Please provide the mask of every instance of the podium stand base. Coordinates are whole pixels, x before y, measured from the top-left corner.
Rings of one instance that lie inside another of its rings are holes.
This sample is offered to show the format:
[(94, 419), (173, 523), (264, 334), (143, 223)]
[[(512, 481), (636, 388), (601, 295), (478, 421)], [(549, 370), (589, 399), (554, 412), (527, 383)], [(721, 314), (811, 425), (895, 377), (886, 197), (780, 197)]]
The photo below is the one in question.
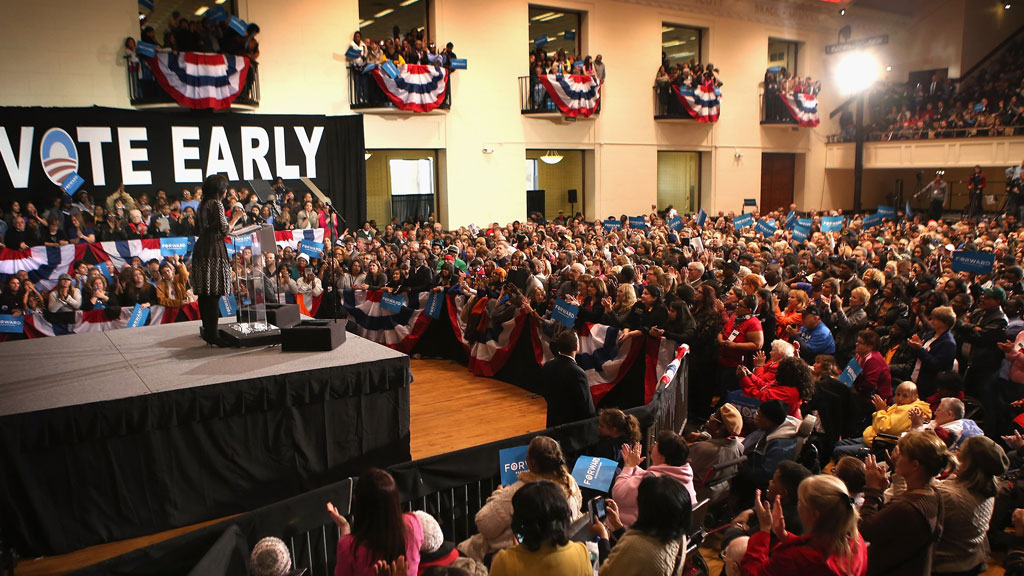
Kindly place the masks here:
[[(300, 312), (297, 304), (275, 304), (269, 303), (265, 305), (266, 319), (267, 323), (282, 329), (293, 326), (299, 323), (300, 319)], [(238, 322), (243, 322), (246, 317), (253, 317), (246, 314), (255, 314), (248, 306), (239, 309), (236, 318)]]
[(244, 323), (232, 323), (234, 324), (221, 325), (219, 331), (221, 337), (234, 346), (239, 347), (248, 347), (272, 345), (281, 343), (281, 330), (272, 324), (265, 325), (268, 329), (256, 330), (251, 329), (251, 325)]
[(294, 326), (281, 329), (281, 335), (282, 351), (286, 352), (299, 351), (331, 351), (346, 341), (346, 321), (322, 320), (305, 320)]

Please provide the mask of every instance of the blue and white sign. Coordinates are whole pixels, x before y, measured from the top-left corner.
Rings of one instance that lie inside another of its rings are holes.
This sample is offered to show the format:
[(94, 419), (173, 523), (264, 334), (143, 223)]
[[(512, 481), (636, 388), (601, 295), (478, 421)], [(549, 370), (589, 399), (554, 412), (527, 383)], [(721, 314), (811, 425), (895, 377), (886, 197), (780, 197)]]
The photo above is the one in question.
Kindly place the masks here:
[(773, 222), (771, 222), (764, 220), (758, 220), (755, 227), (756, 231), (766, 237), (769, 237), (774, 235), (777, 229), (777, 225)]
[(445, 297), (445, 293), (442, 291), (433, 291), (429, 295), (425, 310), (425, 313), (430, 317), (434, 319), (439, 319)]
[(236, 16), (230, 16), (228, 23), (228, 27), (239, 35), (244, 37), (247, 33), (248, 24), (243, 20)]
[(870, 215), (866, 216), (863, 220), (863, 225), (865, 229), (873, 228), (881, 225), (882, 221), (882, 214), (877, 213)]
[(734, 218), (733, 223), (737, 230), (753, 225), (753, 213), (746, 213), (748, 214), (743, 214)]
[(895, 220), (896, 215), (896, 211), (895, 207), (885, 206), (879, 205), (877, 208), (877, 214), (881, 216), (884, 220), (885, 219)]
[(605, 458), (581, 455), (576, 461), (572, 474), (579, 486), (602, 492), (608, 493), (614, 478), (617, 462)]
[(753, 422), (760, 405), (761, 401), (755, 398), (743, 395), (742, 390), (734, 390), (727, 393), (727, 401), (739, 410), (745, 422)]
[(460, 59), (456, 58), (451, 60), (451, 68), (454, 70), (466, 70), (468, 67), (468, 63), (467, 59)]
[(85, 180), (75, 172), (73, 170), (63, 181), (60, 187), (65, 194), (72, 197), (85, 182)]
[(795, 211), (791, 210), (787, 215), (785, 221), (784, 227), (787, 229), (792, 229), (796, 224), (797, 220), (797, 216)]
[(299, 254), (305, 254), (311, 258), (309, 259), (320, 258), (324, 248), (324, 244), (319, 242), (304, 239), (299, 242)]
[(845, 217), (839, 216), (822, 217), (821, 232), (837, 232), (842, 230)]
[(391, 78), (394, 79), (398, 77), (399, 72), (397, 66), (393, 62), (389, 61), (385, 61), (381, 66), (381, 71)]
[(797, 224), (805, 227), (809, 228), (813, 226), (813, 219), (809, 218), (798, 218), (797, 220)]
[(603, 229), (607, 232), (619, 230), (622, 228), (622, 222), (618, 220), (605, 220), (603, 224)]
[(188, 253), (189, 238), (185, 237), (175, 237), (171, 238), (160, 238), (160, 252), (162, 257), (165, 257), (173, 255), (184, 256)]
[(133, 309), (126, 328), (134, 328), (144, 326), (148, 319), (150, 312), (149, 307), (142, 307), (141, 304), (136, 304)]
[(96, 265), (97, 268), (109, 282), (111, 279), (111, 274), (109, 269), (107, 263), (101, 262)]
[(756, 207), (757, 205), (757, 199), (751, 198), (747, 198), (745, 199), (744, 200), (744, 205), (743, 203), (744, 208), (747, 207), (751, 206)]
[(136, 55), (141, 58), (155, 58), (157, 53), (158, 46), (147, 42), (139, 41), (136, 45)]
[(965, 272), (979, 274), (991, 274), (993, 270), (995, 261), (995, 257), (994, 253), (989, 253), (957, 250), (953, 252), (952, 261), (952, 267), (955, 272)]
[(631, 215), (628, 219), (630, 228), (633, 229), (645, 230), (647, 227), (643, 216), (632, 217)]
[(534, 44), (536, 47), (540, 47), (548, 43), (549, 41), (548, 37), (545, 35), (541, 35), (534, 40)]
[(683, 224), (682, 219), (679, 215), (670, 220), (669, 224), (670, 228), (678, 232), (683, 229)]
[(810, 228), (798, 225), (793, 228), (792, 236), (794, 240), (798, 242), (807, 242), (810, 232)]
[(852, 387), (854, 382), (862, 371), (862, 368), (856, 358), (852, 358), (839, 376), (838, 380), (848, 387)]
[(568, 30), (564, 31), (564, 39), (568, 41), (572, 41), (576, 39), (576, 31), (574, 30)]
[(203, 14), (204, 18), (216, 23), (227, 20), (229, 16), (223, 6), (215, 6)]
[(371, 62), (363, 68), (362, 74), (366, 75), (370, 73), (374, 69), (378, 66), (376, 62)]
[(564, 300), (558, 298), (551, 313), (552, 318), (568, 328), (573, 328), (578, 314), (579, 307), (574, 305), (569, 304)]
[(238, 309), (238, 305), (236, 299), (230, 296), (221, 296), (218, 300), (218, 304), (220, 315), (220, 317), (232, 317), (236, 316)]
[(705, 210), (701, 208), (698, 213), (696, 221), (697, 225), (702, 227), (706, 221), (708, 215)]
[(145, 9), (146, 11), (153, 12), (155, 5), (155, 0), (138, 0), (139, 7)]
[(19, 334), (23, 333), (23, 324), (24, 316), (15, 316), (7, 314), (2, 314), (0, 317), (0, 333)]
[(503, 449), (499, 451), (499, 456), (501, 483), (502, 487), (514, 484), (518, 479), (518, 475), (523, 472), (528, 470), (526, 460), (528, 449), (528, 445), (521, 446)]
[(184, 214), (185, 209), (191, 207), (194, 212), (198, 211), (199, 203), (198, 201), (193, 200), (191, 201), (181, 201), (180, 204), (181, 212)]
[(348, 59), (355, 60), (362, 56), (362, 52), (359, 48), (350, 45), (346, 51), (344, 56)]
[(401, 311), (406, 302), (404, 296), (388, 293), (383, 293), (381, 297), (381, 307), (385, 310), (392, 313), (397, 313)]

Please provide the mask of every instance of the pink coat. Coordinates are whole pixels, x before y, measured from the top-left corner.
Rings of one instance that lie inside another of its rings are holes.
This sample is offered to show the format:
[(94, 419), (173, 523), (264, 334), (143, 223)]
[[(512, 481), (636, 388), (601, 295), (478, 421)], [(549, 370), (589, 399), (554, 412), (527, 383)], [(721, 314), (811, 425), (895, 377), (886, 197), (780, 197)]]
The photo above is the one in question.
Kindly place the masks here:
[[(350, 533), (339, 540), (337, 548), (337, 561), (334, 576), (375, 576), (376, 573), (373, 568), (374, 563), (369, 552), (366, 548), (357, 545), (353, 537)], [(409, 574), (417, 574), (420, 558), (420, 551), (423, 541), (423, 531), (418, 519), (414, 514), (406, 513), (402, 516), (405, 529), (405, 558), (409, 568)]]
[(619, 509), (619, 516), (624, 526), (628, 528), (636, 521), (638, 513), (637, 492), (641, 481), (648, 475), (672, 477), (680, 481), (690, 494), (692, 505), (696, 506), (697, 500), (693, 484), (693, 474), (689, 463), (679, 466), (672, 466), (667, 464), (657, 465), (651, 465), (647, 470), (637, 467), (626, 467), (617, 478), (612, 488), (612, 496)]

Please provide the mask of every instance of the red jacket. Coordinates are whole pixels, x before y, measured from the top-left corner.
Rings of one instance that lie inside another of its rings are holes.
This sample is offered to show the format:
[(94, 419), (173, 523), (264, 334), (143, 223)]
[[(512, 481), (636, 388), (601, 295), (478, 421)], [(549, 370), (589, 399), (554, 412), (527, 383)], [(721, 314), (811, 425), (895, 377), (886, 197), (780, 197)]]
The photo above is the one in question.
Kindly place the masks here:
[(784, 401), (790, 408), (789, 415), (799, 419), (803, 418), (800, 409), (802, 402), (798, 389), (793, 387), (778, 385), (775, 376), (777, 368), (777, 363), (770, 362), (765, 365), (763, 370), (759, 368), (752, 376), (744, 376), (740, 379), (743, 395), (757, 399), (763, 402), (775, 399)]
[(783, 541), (771, 547), (770, 543), (771, 535), (764, 531), (759, 531), (749, 538), (746, 554), (741, 561), (742, 576), (865, 576), (867, 569), (867, 548), (862, 537), (857, 533), (850, 558), (841, 559), (834, 555), (826, 558), (821, 550), (812, 545), (808, 536), (796, 536), (791, 534)]
[(889, 366), (883, 354), (877, 351), (872, 351), (866, 356), (857, 355), (856, 359), (863, 369), (854, 382), (853, 387), (859, 395), (868, 399), (874, 394), (878, 394), (883, 400), (890, 401), (893, 395), (891, 383), (891, 375)]

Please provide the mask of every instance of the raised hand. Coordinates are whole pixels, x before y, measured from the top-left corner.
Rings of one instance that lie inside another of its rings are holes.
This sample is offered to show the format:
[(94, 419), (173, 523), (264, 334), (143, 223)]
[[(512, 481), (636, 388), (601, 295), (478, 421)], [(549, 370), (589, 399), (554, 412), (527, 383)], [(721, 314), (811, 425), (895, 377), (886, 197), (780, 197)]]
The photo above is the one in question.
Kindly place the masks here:
[(877, 462), (876, 457), (872, 454), (865, 456), (865, 484), (867, 488), (882, 491), (888, 488), (889, 482), (885, 471)]
[(765, 366), (766, 356), (763, 350), (758, 350), (753, 356), (753, 362), (756, 368)]
[(621, 453), (624, 463), (624, 467), (628, 468), (631, 467), (635, 468), (645, 461), (646, 457), (641, 455), (642, 451), (641, 443), (637, 442), (632, 445), (624, 444), (621, 448)]
[(770, 507), (763, 502), (761, 496), (762, 495), (761, 490), (755, 490), (754, 511), (759, 521), (760, 531), (767, 532), (771, 532), (773, 525), (773, 516)]
[(785, 525), (785, 520), (781, 503), (781, 496), (776, 496), (775, 499), (772, 512), (772, 518), (771, 531), (780, 541), (787, 539), (787, 531)]
[(348, 535), (351, 531), (351, 528), (348, 522), (343, 515), (341, 515), (331, 501), (326, 504), (327, 511), (331, 519), (338, 527), (342, 536)]

